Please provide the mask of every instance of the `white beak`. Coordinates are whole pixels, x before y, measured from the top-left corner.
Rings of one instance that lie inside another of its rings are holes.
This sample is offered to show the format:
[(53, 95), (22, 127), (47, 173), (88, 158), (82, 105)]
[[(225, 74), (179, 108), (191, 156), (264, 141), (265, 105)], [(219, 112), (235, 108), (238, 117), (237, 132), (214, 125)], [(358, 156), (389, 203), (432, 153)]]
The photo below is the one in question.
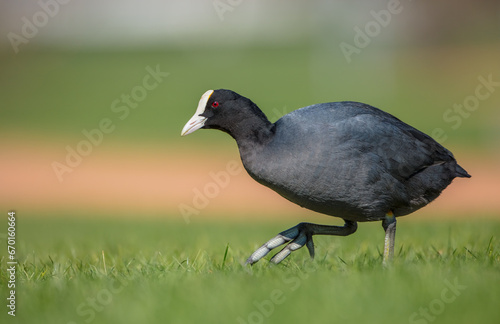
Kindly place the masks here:
[(181, 136), (184, 136), (190, 134), (204, 126), (204, 124), (207, 118), (200, 115), (195, 114), (182, 129)]
[(193, 116), (186, 124), (182, 129), (181, 136), (184, 136), (190, 134), (204, 126), (205, 122), (206, 122), (207, 118), (201, 115), (205, 111), (206, 105), (208, 101), (214, 90), (208, 90), (202, 95), (195, 113)]

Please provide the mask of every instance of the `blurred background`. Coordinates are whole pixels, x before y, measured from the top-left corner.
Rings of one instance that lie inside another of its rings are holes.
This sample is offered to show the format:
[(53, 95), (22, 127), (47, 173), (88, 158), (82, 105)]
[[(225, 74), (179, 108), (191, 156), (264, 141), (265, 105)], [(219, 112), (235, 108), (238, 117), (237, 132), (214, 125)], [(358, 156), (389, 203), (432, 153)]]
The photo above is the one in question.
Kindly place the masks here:
[(250, 98), (274, 121), (292, 110), (315, 103), (346, 100), (361, 101), (383, 109), (432, 136), (453, 152), (459, 162), (473, 177), (468, 180), (459, 179), (434, 203), (422, 210), (419, 215), (499, 217), (500, 105), (500, 2), (493, 0), (467, 1), (299, 1), (187, 1), (143, 0), (75, 1), (61, 0), (19, 1), (0, 1), (0, 204), (4, 210), (16, 209), (19, 215), (36, 217), (54, 215), (70, 218), (102, 216), (174, 218), (188, 222), (215, 217), (228, 217), (245, 220), (276, 214), (313, 214), (297, 207), (252, 180), (242, 168), (235, 142), (224, 133), (202, 130), (182, 139), (179, 132), (195, 110), (201, 94), (209, 89), (228, 88)]

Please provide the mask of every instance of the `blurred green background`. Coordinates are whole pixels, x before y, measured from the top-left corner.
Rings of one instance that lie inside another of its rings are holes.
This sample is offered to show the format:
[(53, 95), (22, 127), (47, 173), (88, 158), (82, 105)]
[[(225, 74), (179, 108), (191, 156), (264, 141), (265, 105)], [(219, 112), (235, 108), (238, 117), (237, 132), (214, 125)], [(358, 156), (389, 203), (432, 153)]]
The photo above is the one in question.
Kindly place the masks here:
[[(489, 150), (493, 146), (498, 149), (498, 92), (494, 92), (490, 98), (480, 102), (479, 107), (463, 120), (458, 129), (453, 129), (454, 122), (444, 120), (443, 114), (457, 103), (462, 104), (466, 97), (474, 94), (480, 76), (491, 77), (499, 83), (499, 42), (472, 44), (448, 44), (428, 46), (409, 46), (387, 49), (375, 43), (366, 49), (348, 65), (339, 48), (324, 48), (321, 43), (299, 39), (295, 44), (275, 45), (244, 44), (235, 48), (229, 44), (183, 49), (178, 48), (117, 50), (109, 49), (100, 51), (80, 50), (57, 51), (28, 44), (24, 51), (14, 57), (4, 52), (1, 59), (2, 105), (2, 134), (18, 133), (51, 137), (80, 138), (82, 129), (95, 128), (102, 117), (111, 117), (118, 127), (108, 138), (134, 144), (147, 142), (192, 145), (197, 141), (181, 139), (178, 131), (192, 114), (202, 93), (207, 89), (230, 88), (254, 100), (271, 119), (275, 120), (282, 114), (313, 103), (348, 100), (366, 102), (384, 109), (428, 133), (439, 127), (444, 129), (449, 137), (449, 145), (461, 149)], [(141, 85), (147, 65), (169, 74), (157, 88), (148, 92), (146, 96), (123, 122), (117, 123), (119, 114), (111, 110), (112, 102), (123, 94), (130, 94), (134, 86)], [(210, 138), (223, 143), (209, 133), (199, 137)], [(449, 116), (460, 116), (458, 112)]]
[[(272, 121), (295, 109), (315, 103), (348, 100), (365, 102), (391, 113), (442, 142), (473, 177), (453, 183), (439, 200), (400, 223), (409, 231), (399, 253), (403, 267), (389, 287), (399, 307), (398, 322), (439, 296), (444, 278), (460, 278), (476, 290), (458, 303), (450, 306), (441, 320), (452, 323), (465, 316), (459, 312), (496, 284), (474, 283), (482, 277), (493, 280), (499, 264), (498, 250), (500, 134), (500, 4), (497, 0), (463, 1), (277, 1), (105, 1), (1, 1), (0, 5), (0, 211), (16, 210), (19, 218), (19, 275), (25, 312), (20, 322), (47, 322), (62, 304), (66, 310), (53, 318), (57, 322), (69, 322), (80, 302), (111, 285), (115, 277), (131, 280), (134, 290), (127, 290), (108, 310), (98, 314), (96, 323), (148, 318), (148, 322), (159, 322), (168, 313), (178, 322), (198, 322), (203, 316), (185, 305), (202, 306), (211, 290), (223, 289), (217, 296), (223, 302), (210, 304), (210, 322), (232, 301), (237, 305), (226, 322), (232, 322), (255, 309), (252, 303), (269, 297), (270, 290), (250, 288), (259, 279), (264, 288), (279, 279), (282, 270), (260, 267), (251, 281), (240, 264), (251, 250), (275, 233), (305, 220), (328, 223), (332, 220), (296, 207), (252, 181), (243, 170), (186, 219), (181, 206), (195, 206), (196, 195), (214, 181), (210, 173), (224, 171), (228, 162), (240, 160), (233, 139), (220, 132), (203, 130), (181, 139), (180, 130), (195, 111), (200, 96), (208, 89), (229, 88), (253, 100)], [(376, 267), (382, 233), (379, 224), (366, 224), (368, 233), (352, 236), (332, 254), (346, 253), (341, 259), (326, 256), (338, 239), (325, 238), (319, 248), (324, 254), (318, 275), (299, 299), (307, 310), (317, 291), (332, 299), (332, 292), (320, 282), (332, 271), (344, 273), (343, 288), (363, 292), (363, 301), (377, 300), (366, 316), (341, 315), (348, 322), (367, 321), (375, 313), (381, 321), (389, 319), (377, 313), (384, 284), (366, 284), (371, 280), (385, 280), (386, 273)], [(103, 121), (110, 121), (112, 130), (97, 137), (99, 143), (85, 148), (86, 132), (98, 128)], [(291, 302), (265, 321), (278, 322), (280, 318), (297, 318), (298, 302)], [(349, 302), (357, 297), (340, 290), (334, 298), (353, 314), (359, 314), (359, 307)], [(308, 260), (303, 250), (286, 271), (283, 276), (295, 276)], [(152, 89), (145, 89), (144, 79), (154, 69), (164, 74)], [(499, 290), (492, 289), (476, 308), (499, 301)], [(79, 150), (87, 152), (73, 166), (68, 166), (68, 150)], [(162, 308), (161, 298), (167, 298), (178, 309), (173, 315)], [(137, 290), (150, 306), (131, 306)], [(493, 322), (499, 313), (490, 306), (482, 322)], [(227, 243), (230, 247), (229, 271), (221, 264)], [(419, 291), (406, 303), (404, 283)], [(203, 255), (204, 265), (187, 266), (199, 252)], [(72, 169), (58, 175), (54, 162)], [(139, 237), (158, 238), (164, 245), (143, 241)], [(6, 222), (0, 221), (0, 240), (5, 238)], [(240, 296), (239, 285), (250, 289), (248, 296)], [(103, 262), (101, 251), (108, 256), (109, 273)], [(5, 268), (5, 248), (1, 248), (3, 272)], [(440, 221), (436, 235), (432, 234), (436, 219)], [(323, 313), (317, 321), (326, 321), (330, 314)], [(411, 280), (421, 275), (421, 285)], [(178, 302), (172, 292), (186, 299)], [(160, 228), (167, 229), (162, 242)], [(7, 277), (2, 273), (2, 292)], [(45, 292), (54, 299), (43, 301)], [(426, 242), (441, 237), (429, 247)], [(76, 322), (91, 322), (77, 316)], [(189, 293), (202, 286), (198, 295)], [(486, 88), (483, 79), (492, 80)], [(447, 249), (444, 258), (440, 246)]]
[[(158, 66), (169, 75), (158, 88), (147, 92), (147, 96), (107, 139), (137, 144), (148, 142), (180, 144), (179, 130), (193, 111), (201, 94), (208, 89), (226, 87), (252, 98), (273, 120), (280, 116), (273, 109), (281, 113), (314, 103), (345, 100), (362, 101), (384, 109), (429, 133), (437, 127), (443, 128), (449, 136), (449, 147), (488, 150), (498, 145), (498, 85), (489, 99), (480, 102), (479, 106), (456, 130), (451, 128), (453, 122), (443, 120), (444, 112), (474, 93), (479, 76), (491, 76), (498, 83), (500, 34), (498, 23), (498, 5), (496, 1), (464, 2), (450, 6), (425, 1), (415, 2), (400, 1), (397, 13), (385, 18), (387, 27), (377, 21), (377, 17), (388, 11), (385, 1), (352, 4), (322, 1), (279, 3), (252, 3), (238, 2), (218, 8), (218, 3), (168, 1), (139, 6), (132, 1), (122, 4), (100, 6), (95, 2), (59, 5), (58, 12), (39, 28), (32, 38), (22, 36), (26, 23), (21, 17), (31, 20), (44, 10), (37, 2), (2, 2), (2, 42), (0, 62), (2, 136), (17, 133), (33, 136), (80, 138), (82, 129), (93, 128), (102, 117), (109, 116), (115, 121), (118, 115), (110, 111), (111, 102), (141, 83), (147, 66)], [(345, 43), (358, 51), (346, 56), (342, 49)], [(198, 140), (184, 139), (181, 145), (195, 145)], [(366, 36), (359, 36), (358, 27)], [(27, 43), (17, 43), (18, 37)], [(363, 46), (356, 46), (356, 38)]]

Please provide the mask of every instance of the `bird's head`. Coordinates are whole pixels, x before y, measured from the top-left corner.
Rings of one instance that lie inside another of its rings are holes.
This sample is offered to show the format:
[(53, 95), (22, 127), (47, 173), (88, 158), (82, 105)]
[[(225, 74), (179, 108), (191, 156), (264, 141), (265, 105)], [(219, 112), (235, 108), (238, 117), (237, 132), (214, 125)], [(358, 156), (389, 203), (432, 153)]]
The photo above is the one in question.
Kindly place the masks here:
[(186, 124), (182, 130), (181, 135), (184, 136), (192, 133), (200, 128), (209, 129), (219, 129), (235, 137), (237, 133), (245, 129), (253, 128), (258, 120), (263, 120), (268, 122), (265, 115), (251, 100), (236, 93), (230, 90), (222, 89), (217, 90), (208, 90), (202, 96), (199, 102), (195, 113), (192, 117)]

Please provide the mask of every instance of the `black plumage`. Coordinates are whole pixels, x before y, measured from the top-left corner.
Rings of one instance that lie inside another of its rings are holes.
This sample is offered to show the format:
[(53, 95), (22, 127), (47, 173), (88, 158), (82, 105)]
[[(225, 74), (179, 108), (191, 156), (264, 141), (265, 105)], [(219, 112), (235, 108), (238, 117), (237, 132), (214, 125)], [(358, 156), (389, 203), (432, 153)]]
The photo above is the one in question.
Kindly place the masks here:
[[(271, 123), (260, 109), (250, 100), (231, 90), (207, 91), (200, 101), (197, 112), (183, 130), (183, 136), (199, 128), (210, 128), (222, 130), (232, 136), (236, 140), (244, 167), (255, 180), (272, 189), (287, 199), (303, 207), (322, 213), (343, 218), (347, 226), (330, 228), (343, 229), (348, 226), (353, 233), (356, 222), (383, 220), (388, 225), (395, 222), (395, 217), (406, 215), (415, 211), (433, 201), (451, 182), (455, 177), (470, 177), (466, 171), (458, 165), (452, 153), (427, 135), (380, 109), (358, 102), (337, 102), (317, 104), (296, 110)], [(313, 256), (312, 234), (349, 235), (350, 231), (326, 233), (314, 229), (315, 224), (303, 225), (299, 224), (291, 237), (284, 232), (280, 234), (284, 242), (297, 241), (301, 231), (305, 233), (299, 247), (306, 244)], [(273, 248), (272, 240), (262, 247), (260, 253), (265, 255)], [(249, 259), (249, 263), (254, 263), (264, 255), (256, 255), (257, 260)], [(282, 258), (273, 260), (278, 263), (291, 252), (293, 248)]]

